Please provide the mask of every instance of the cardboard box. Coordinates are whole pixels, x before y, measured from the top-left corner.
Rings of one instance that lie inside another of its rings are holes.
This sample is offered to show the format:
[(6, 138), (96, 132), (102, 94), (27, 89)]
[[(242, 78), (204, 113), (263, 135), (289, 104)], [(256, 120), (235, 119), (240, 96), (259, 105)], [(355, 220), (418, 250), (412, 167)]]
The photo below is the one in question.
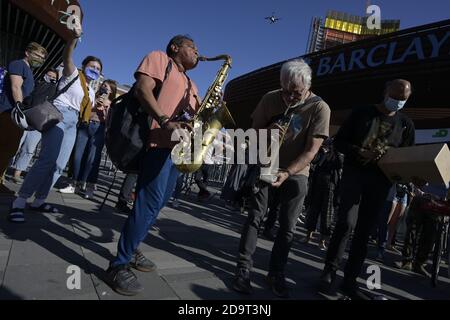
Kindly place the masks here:
[(446, 144), (431, 144), (426, 145), (402, 148), (390, 149), (384, 157), (379, 161), (378, 165), (389, 179), (394, 182), (402, 182), (406, 183), (412, 181), (415, 176), (430, 183), (449, 186), (450, 178), (450, 150)]

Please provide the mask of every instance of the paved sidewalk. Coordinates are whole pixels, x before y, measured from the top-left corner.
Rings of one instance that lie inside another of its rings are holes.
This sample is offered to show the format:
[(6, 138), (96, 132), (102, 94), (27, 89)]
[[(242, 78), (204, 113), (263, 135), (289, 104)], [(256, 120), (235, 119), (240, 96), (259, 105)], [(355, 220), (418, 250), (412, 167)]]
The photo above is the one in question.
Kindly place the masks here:
[[(155, 262), (159, 269), (152, 273), (136, 273), (145, 288), (144, 294), (129, 298), (116, 294), (104, 282), (104, 270), (115, 253), (118, 240), (126, 215), (115, 212), (113, 208), (119, 185), (114, 185), (113, 194), (102, 212), (97, 210), (108, 185), (109, 177), (102, 176), (104, 186), (100, 186), (95, 201), (84, 200), (79, 195), (62, 195), (52, 191), (48, 200), (59, 208), (64, 214), (43, 214), (26, 212), (27, 224), (15, 225), (8, 223), (6, 219), (11, 198), (0, 198), (0, 299), (81, 299), (85, 300), (140, 299), (167, 299), (171, 300), (188, 299), (274, 299), (264, 280), (272, 246), (271, 242), (260, 238), (255, 256), (255, 269), (252, 277), (256, 293), (250, 297), (237, 294), (231, 288), (241, 228), (245, 220), (245, 215), (225, 209), (224, 203), (216, 197), (206, 203), (198, 203), (194, 195), (182, 198), (178, 209), (167, 207), (161, 213), (155, 228), (151, 230), (141, 249), (148, 258)], [(303, 245), (297, 241), (305, 232), (299, 227), (287, 267), (287, 275), (292, 291), (292, 299), (310, 300), (315, 299), (336, 299), (317, 294), (317, 284), (323, 264), (324, 253), (318, 249), (317, 244)], [(450, 299), (450, 279), (442, 277), (438, 287), (432, 288), (428, 279), (387, 266), (382, 266), (383, 293), (390, 299)], [(81, 267), (81, 290), (69, 290), (66, 285), (68, 277), (67, 268), (72, 265)], [(387, 264), (391, 265), (402, 257), (390, 253)], [(447, 266), (443, 266), (441, 274), (447, 276)], [(7, 184), (17, 191), (19, 186)], [(374, 247), (368, 255), (374, 256)], [(378, 264), (370, 259), (369, 264)]]

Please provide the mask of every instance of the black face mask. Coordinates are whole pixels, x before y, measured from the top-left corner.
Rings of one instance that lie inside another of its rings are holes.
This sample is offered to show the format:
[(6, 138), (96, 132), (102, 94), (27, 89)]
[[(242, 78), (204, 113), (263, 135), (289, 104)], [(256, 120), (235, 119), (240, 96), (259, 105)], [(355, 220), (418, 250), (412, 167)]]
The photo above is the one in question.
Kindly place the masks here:
[(55, 79), (50, 78), (48, 75), (44, 75), (44, 78), (43, 78), (46, 83), (52, 84), (56, 84), (57, 82), (57, 80)]

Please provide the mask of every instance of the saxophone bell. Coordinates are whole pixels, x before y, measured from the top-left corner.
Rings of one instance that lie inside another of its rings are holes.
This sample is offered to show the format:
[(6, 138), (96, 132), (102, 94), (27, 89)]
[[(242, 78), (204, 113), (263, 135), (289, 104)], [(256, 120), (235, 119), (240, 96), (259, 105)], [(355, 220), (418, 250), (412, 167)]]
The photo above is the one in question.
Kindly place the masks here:
[[(201, 104), (199, 109), (193, 119), (193, 127), (201, 130), (194, 130), (191, 134), (190, 141), (184, 141), (184, 148), (177, 147), (172, 150), (172, 158), (176, 167), (180, 172), (187, 173), (192, 173), (198, 170), (202, 165), (207, 152), (211, 144), (218, 134), (221, 129), (226, 125), (234, 125), (234, 121), (221, 95), (222, 87), (227, 77), (229, 69), (231, 68), (231, 57), (228, 55), (220, 55), (212, 58), (208, 58), (203, 56), (198, 56), (198, 61), (208, 61), (225, 60), (214, 81), (208, 90)], [(201, 140), (201, 146), (195, 146), (194, 141)], [(201, 133), (202, 137), (197, 136)]]

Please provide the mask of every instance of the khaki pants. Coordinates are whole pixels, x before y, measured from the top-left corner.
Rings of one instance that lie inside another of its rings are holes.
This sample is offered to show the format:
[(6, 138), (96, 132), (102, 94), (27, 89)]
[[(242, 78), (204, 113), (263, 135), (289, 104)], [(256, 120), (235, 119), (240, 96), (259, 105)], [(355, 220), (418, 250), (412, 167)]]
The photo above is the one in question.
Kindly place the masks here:
[(15, 155), (18, 150), (23, 131), (12, 122), (10, 112), (4, 112), (0, 114), (0, 184), (4, 183), (3, 182), (4, 175), (11, 159)]

